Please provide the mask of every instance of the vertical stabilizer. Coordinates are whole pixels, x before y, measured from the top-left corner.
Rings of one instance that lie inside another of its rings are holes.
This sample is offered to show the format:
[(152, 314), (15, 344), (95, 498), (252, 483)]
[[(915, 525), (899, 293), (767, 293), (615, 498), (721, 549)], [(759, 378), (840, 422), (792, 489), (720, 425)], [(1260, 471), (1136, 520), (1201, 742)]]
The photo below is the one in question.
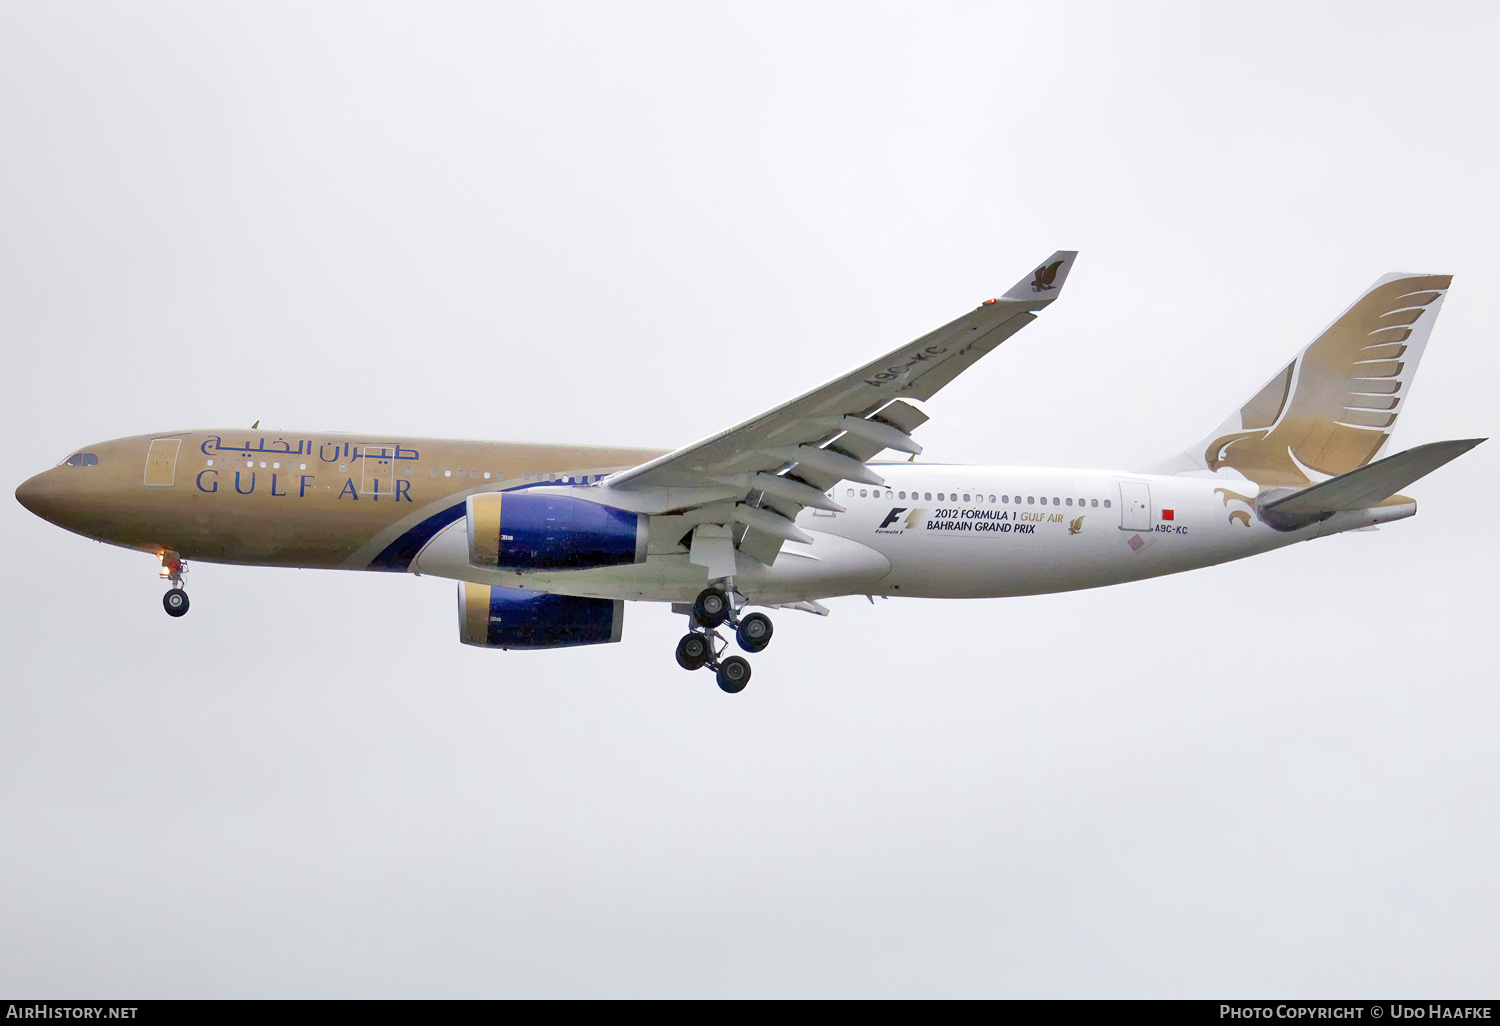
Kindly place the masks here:
[(1263, 487), (1301, 487), (1354, 471), (1377, 458), (1392, 435), (1450, 280), (1448, 275), (1389, 274), (1383, 277), (1212, 433), (1177, 457), (1149, 469), (1157, 473), (1232, 472)]

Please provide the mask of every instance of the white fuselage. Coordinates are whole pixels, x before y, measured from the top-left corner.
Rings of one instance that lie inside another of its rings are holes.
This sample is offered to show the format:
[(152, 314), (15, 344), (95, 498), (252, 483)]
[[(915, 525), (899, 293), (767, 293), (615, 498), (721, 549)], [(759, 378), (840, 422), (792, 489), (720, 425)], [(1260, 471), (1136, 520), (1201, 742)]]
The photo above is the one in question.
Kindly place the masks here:
[[(1256, 486), (1250, 482), (1088, 470), (891, 463), (874, 465), (887, 484), (882, 488), (842, 484), (829, 493), (846, 512), (804, 511), (796, 525), (814, 537), (811, 543), (787, 542), (770, 568), (740, 554), (734, 585), (752, 603), (778, 604), (853, 594), (946, 598), (1018, 596), (1104, 586), (1218, 564), (1332, 533), (1374, 525), (1415, 514), (1415, 504), (1407, 502), (1344, 514), (1292, 532), (1276, 531), (1255, 516)], [(644, 565), (534, 574), (479, 570), (469, 564), (465, 526), (461, 520), (437, 535), (412, 564), (413, 571), (478, 583), (610, 598), (688, 602), (705, 586), (706, 574), (674, 540), (658, 544)]]

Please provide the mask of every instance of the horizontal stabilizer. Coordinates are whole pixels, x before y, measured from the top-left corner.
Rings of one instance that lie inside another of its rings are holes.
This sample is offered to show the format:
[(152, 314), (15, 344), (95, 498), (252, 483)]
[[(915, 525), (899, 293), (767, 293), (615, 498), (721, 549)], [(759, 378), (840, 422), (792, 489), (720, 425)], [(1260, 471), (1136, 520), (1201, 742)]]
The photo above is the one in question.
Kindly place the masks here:
[(1260, 508), (1260, 515), (1272, 526), (1282, 530), (1292, 530), (1324, 519), (1340, 511), (1372, 508), (1409, 485), (1473, 448), (1486, 439), (1466, 439), (1425, 444), (1265, 503)]

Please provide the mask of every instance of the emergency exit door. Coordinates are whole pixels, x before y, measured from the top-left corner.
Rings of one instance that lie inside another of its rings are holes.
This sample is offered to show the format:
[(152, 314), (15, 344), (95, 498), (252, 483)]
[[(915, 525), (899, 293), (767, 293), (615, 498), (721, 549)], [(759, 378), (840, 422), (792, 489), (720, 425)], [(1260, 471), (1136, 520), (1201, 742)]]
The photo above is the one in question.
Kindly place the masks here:
[(146, 486), (161, 487), (169, 487), (175, 484), (175, 467), (182, 439), (155, 439), (150, 444), (147, 456), (143, 482)]
[(395, 446), (384, 444), (364, 444), (357, 447), (361, 464), (361, 483), (360, 494), (378, 499), (382, 496), (389, 497), (393, 494), (394, 476)]
[(1151, 503), (1149, 485), (1144, 482), (1121, 481), (1119, 487), (1122, 519), (1120, 529), (1130, 531), (1143, 532), (1152, 530)]

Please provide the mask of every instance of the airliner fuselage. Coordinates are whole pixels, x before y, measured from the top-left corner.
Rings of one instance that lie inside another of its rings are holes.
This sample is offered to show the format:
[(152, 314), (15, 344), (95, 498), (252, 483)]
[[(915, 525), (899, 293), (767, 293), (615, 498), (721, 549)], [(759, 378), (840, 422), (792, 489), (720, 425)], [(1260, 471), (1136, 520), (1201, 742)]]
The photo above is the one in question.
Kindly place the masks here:
[[(82, 451), (89, 459), (62, 464), (28, 481), (17, 493), (23, 504), (69, 530), (101, 541), (187, 560), (285, 567), (414, 572), (480, 584), (604, 598), (688, 602), (702, 589), (704, 577), (683, 542), (696, 524), (692, 513), (653, 516), (644, 564), (591, 569), (513, 572), (475, 567), (469, 558), (464, 501), (471, 495), (495, 491), (592, 497), (608, 475), (661, 455), (664, 451), (413, 439), (370, 443), (367, 436), (302, 433), (248, 437), (225, 431), (188, 431), (111, 440)], [(804, 510), (795, 522), (813, 541), (786, 543), (771, 566), (738, 559), (735, 587), (752, 603), (786, 604), (850, 594), (943, 598), (1018, 596), (1116, 584), (1225, 562), (1322, 535), (1412, 516), (1416, 503), (1402, 499), (1288, 532), (1274, 530), (1255, 516), (1256, 489), (1212, 480), (1109, 471), (876, 462), (885, 486), (843, 484), (827, 493), (846, 511)]]

